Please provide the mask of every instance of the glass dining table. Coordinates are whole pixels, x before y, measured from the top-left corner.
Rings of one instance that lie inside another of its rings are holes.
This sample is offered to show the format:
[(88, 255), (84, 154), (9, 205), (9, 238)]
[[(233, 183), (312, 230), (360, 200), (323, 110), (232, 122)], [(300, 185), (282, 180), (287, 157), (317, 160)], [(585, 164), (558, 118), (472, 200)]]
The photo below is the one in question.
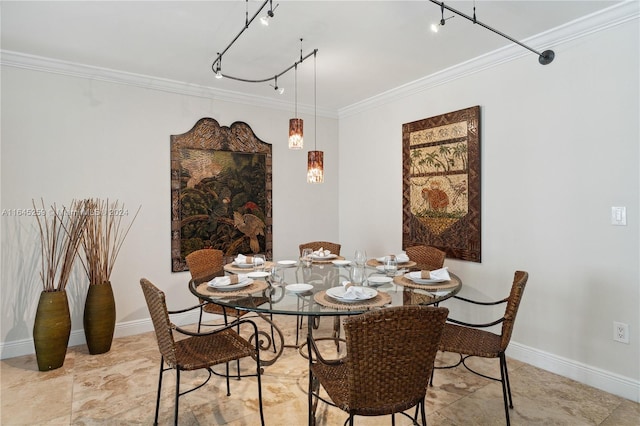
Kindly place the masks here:
[(257, 271), (248, 265), (227, 264), (224, 268), (226, 276), (237, 275), (238, 283), (216, 286), (211, 282), (200, 282), (190, 281), (189, 286), (192, 293), (199, 298), (231, 310), (252, 312), (266, 322), (268, 330), (260, 332), (261, 349), (273, 348), (274, 356), (263, 361), (263, 365), (271, 365), (280, 355), (284, 347), (298, 347), (298, 327), (296, 327), (296, 344), (285, 344), (282, 332), (273, 320), (273, 315), (288, 315), (297, 316), (299, 326), (306, 317), (308, 326), (308, 333), (312, 333), (320, 318), (359, 314), (372, 309), (415, 304), (434, 305), (455, 295), (461, 290), (462, 282), (458, 276), (449, 272), (449, 280), (414, 279), (416, 272), (409, 274), (416, 266), (414, 262), (400, 263), (394, 276), (388, 276), (381, 263), (374, 259), (369, 259), (359, 272), (364, 272), (362, 284), (349, 291), (349, 285), (358, 267), (340, 257), (332, 259), (313, 261), (308, 267), (298, 260), (266, 261), (264, 271)]

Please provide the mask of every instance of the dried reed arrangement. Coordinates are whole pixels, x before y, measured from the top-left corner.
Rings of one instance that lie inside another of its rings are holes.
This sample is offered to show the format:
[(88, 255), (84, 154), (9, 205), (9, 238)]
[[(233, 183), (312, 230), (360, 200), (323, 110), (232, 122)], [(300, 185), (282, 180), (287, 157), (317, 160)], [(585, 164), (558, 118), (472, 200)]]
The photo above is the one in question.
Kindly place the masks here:
[(69, 209), (64, 206), (59, 210), (54, 203), (48, 212), (42, 199), (40, 199), (41, 208), (37, 207), (35, 200), (32, 200), (37, 221), (40, 233), (41, 251), (41, 269), (40, 274), (44, 292), (64, 291), (69, 280), (75, 258), (81, 243), (87, 216), (83, 212), (85, 208), (86, 200), (73, 200)]
[(84, 233), (81, 239), (85, 258), (80, 257), (81, 261), (91, 285), (103, 284), (109, 281), (114, 265), (124, 241), (140, 210), (141, 205), (137, 210), (133, 218), (127, 226), (122, 219), (129, 215), (123, 204), (116, 201), (110, 202), (109, 199), (104, 200), (96, 199), (86, 199), (86, 208), (89, 213), (84, 228)]

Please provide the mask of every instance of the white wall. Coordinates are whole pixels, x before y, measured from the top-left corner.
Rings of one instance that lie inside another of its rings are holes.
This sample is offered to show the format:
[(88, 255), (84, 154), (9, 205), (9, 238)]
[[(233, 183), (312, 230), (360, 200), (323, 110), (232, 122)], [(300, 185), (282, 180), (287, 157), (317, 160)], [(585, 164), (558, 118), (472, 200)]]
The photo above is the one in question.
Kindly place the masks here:
[[(466, 295), (490, 299), (503, 297), (517, 268), (531, 273), (510, 349), (510, 355), (638, 401), (640, 321), (639, 314), (639, 185), (639, 32), (637, 19), (554, 46), (557, 60), (543, 68), (531, 54), (448, 82), (422, 89), (350, 110), (339, 119), (319, 118), (319, 143), (325, 152), (326, 183), (316, 186), (305, 184), (305, 153), (288, 151), (285, 140), (289, 111), (153, 90), (92, 79), (2, 66), (1, 209), (30, 208), (32, 198), (44, 197), (46, 202), (66, 203), (73, 198), (94, 196), (118, 198), (132, 208), (142, 205), (142, 211), (125, 244), (112, 277), (116, 296), (118, 327), (149, 323), (137, 280), (144, 276), (159, 284), (177, 307), (194, 301), (186, 290), (187, 273), (170, 273), (170, 246), (169, 135), (187, 132), (200, 117), (213, 117), (226, 126), (237, 120), (248, 122), (258, 137), (274, 145), (274, 254), (281, 257), (295, 253), (300, 241), (324, 238), (341, 241), (345, 255), (364, 247), (371, 256), (400, 249), (402, 216), (401, 127), (404, 123), (480, 104), (482, 120), (482, 263), (447, 260), (447, 264), (464, 279)], [(31, 218), (1, 217), (0, 285), (2, 358), (32, 348), (31, 329), (40, 286), (37, 274), (35, 221)], [(84, 293), (83, 278), (79, 272), (70, 286), (74, 331), (79, 334)], [(629, 346), (611, 341), (613, 320), (630, 324), (631, 340)], [(610, 226), (610, 206), (627, 206), (628, 226)], [(462, 312), (454, 302), (449, 304), (455, 316), (479, 320), (479, 312)]]
[[(325, 184), (317, 185), (306, 184), (306, 150), (291, 151), (287, 148), (288, 120), (292, 112), (213, 100), (209, 98), (180, 95), (114, 83), (3, 66), (2, 75), (1, 209), (8, 209), (2, 217), (1, 290), (3, 358), (24, 351), (25, 345), (32, 350), (31, 329), (41, 287), (38, 275), (36, 222), (34, 218), (11, 216), (11, 209), (30, 209), (32, 200), (43, 198), (46, 203), (68, 204), (73, 198), (104, 197), (122, 200), (131, 211), (142, 205), (142, 209), (123, 247), (113, 272), (112, 282), (116, 299), (118, 327), (146, 320), (148, 315), (139, 285), (139, 279), (145, 276), (166, 291), (173, 307), (191, 306), (196, 300), (187, 290), (188, 272), (172, 273), (170, 254), (170, 135), (187, 132), (201, 117), (211, 117), (227, 127), (237, 120), (248, 123), (259, 138), (273, 145), (273, 209), (274, 255), (281, 258), (297, 253), (299, 242), (322, 238), (338, 240), (337, 185), (337, 119), (318, 117), (318, 147), (325, 151)], [(86, 280), (82, 273), (77, 273), (69, 287), (72, 316), (72, 337), (80, 335)], [(314, 116), (302, 115), (309, 130)]]
[[(482, 263), (447, 260), (448, 266), (464, 280), (463, 294), (494, 301), (507, 295), (516, 269), (531, 273), (515, 329), (511, 354), (543, 365), (550, 357), (557, 371), (561, 363), (572, 364), (560, 372), (577, 377), (584, 373), (609, 375), (613, 382), (622, 376), (628, 397), (639, 401), (638, 380), (640, 376), (639, 216), (639, 32), (637, 19), (555, 47), (556, 61), (544, 67), (531, 55), (389, 101), (368, 103), (359, 110), (355, 108), (340, 119), (340, 238), (347, 254), (357, 247), (364, 247), (374, 256), (400, 250), (402, 242), (402, 124), (477, 105), (481, 105)], [(612, 341), (613, 320), (629, 324), (631, 340), (629, 345)], [(610, 219), (611, 206), (627, 206), (628, 226), (611, 226)], [(465, 310), (451, 301), (452, 317), (495, 319)], [(366, 210), (362, 208), (362, 199), (369, 200)]]

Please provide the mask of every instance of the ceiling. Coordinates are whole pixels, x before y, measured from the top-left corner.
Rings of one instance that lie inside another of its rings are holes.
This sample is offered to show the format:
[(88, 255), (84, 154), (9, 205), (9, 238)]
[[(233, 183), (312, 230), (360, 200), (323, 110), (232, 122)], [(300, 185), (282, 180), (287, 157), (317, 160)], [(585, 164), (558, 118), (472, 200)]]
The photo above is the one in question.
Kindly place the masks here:
[[(430, 32), (429, 25), (440, 20), (440, 6), (427, 1), (305, 1), (273, 0), (275, 15), (265, 28), (257, 18), (227, 51), (222, 60), (222, 73), (250, 79), (270, 78), (300, 60), (301, 41), (304, 56), (317, 48), (317, 103), (319, 107), (336, 111), (360, 101), (509, 45), (510, 41), (459, 16), (446, 21), (446, 25), (437, 33)], [(264, 0), (233, 1), (1, 1), (1, 48), (6, 50), (258, 96), (294, 102), (294, 70), (278, 79), (278, 85), (285, 88), (284, 94), (279, 94), (267, 83), (255, 84), (215, 78), (211, 68), (217, 54), (225, 49), (244, 26), (247, 7), (250, 20)], [(494, 1), (476, 0), (476, 15), (478, 20), (520, 41), (611, 6), (618, 1), (573, 0), (569, 1)], [(313, 106), (313, 56), (298, 66), (298, 103)], [(473, 15), (474, 1), (451, 1), (444, 3), (468, 15)], [(531, 67), (540, 67), (535, 54), (530, 52)], [(529, 46), (540, 52), (554, 46)], [(445, 10), (445, 18), (454, 15)], [(260, 15), (266, 15), (268, 4)]]

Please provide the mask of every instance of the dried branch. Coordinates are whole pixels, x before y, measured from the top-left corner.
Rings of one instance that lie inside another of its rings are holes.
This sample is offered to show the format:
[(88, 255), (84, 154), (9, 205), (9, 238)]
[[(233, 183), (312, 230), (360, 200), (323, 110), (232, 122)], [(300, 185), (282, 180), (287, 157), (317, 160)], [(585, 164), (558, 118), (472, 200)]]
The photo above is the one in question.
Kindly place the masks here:
[(40, 275), (43, 285), (43, 290), (48, 292), (65, 290), (71, 274), (76, 255), (80, 245), (85, 224), (86, 216), (81, 214), (85, 201), (73, 200), (70, 210), (63, 206), (61, 212), (54, 203), (51, 207), (50, 217), (41, 198), (41, 209), (36, 208), (35, 200), (31, 200), (35, 210), (43, 213), (36, 216), (40, 234), (41, 248), (41, 268)]
[(112, 202), (108, 199), (104, 200), (96, 199), (89, 199), (85, 201), (88, 214), (82, 241), (84, 257), (81, 261), (91, 285), (101, 284), (109, 281), (116, 260), (126, 237), (141, 208), (139, 207), (128, 226), (123, 223), (123, 217), (128, 216), (128, 211), (119, 201)]

